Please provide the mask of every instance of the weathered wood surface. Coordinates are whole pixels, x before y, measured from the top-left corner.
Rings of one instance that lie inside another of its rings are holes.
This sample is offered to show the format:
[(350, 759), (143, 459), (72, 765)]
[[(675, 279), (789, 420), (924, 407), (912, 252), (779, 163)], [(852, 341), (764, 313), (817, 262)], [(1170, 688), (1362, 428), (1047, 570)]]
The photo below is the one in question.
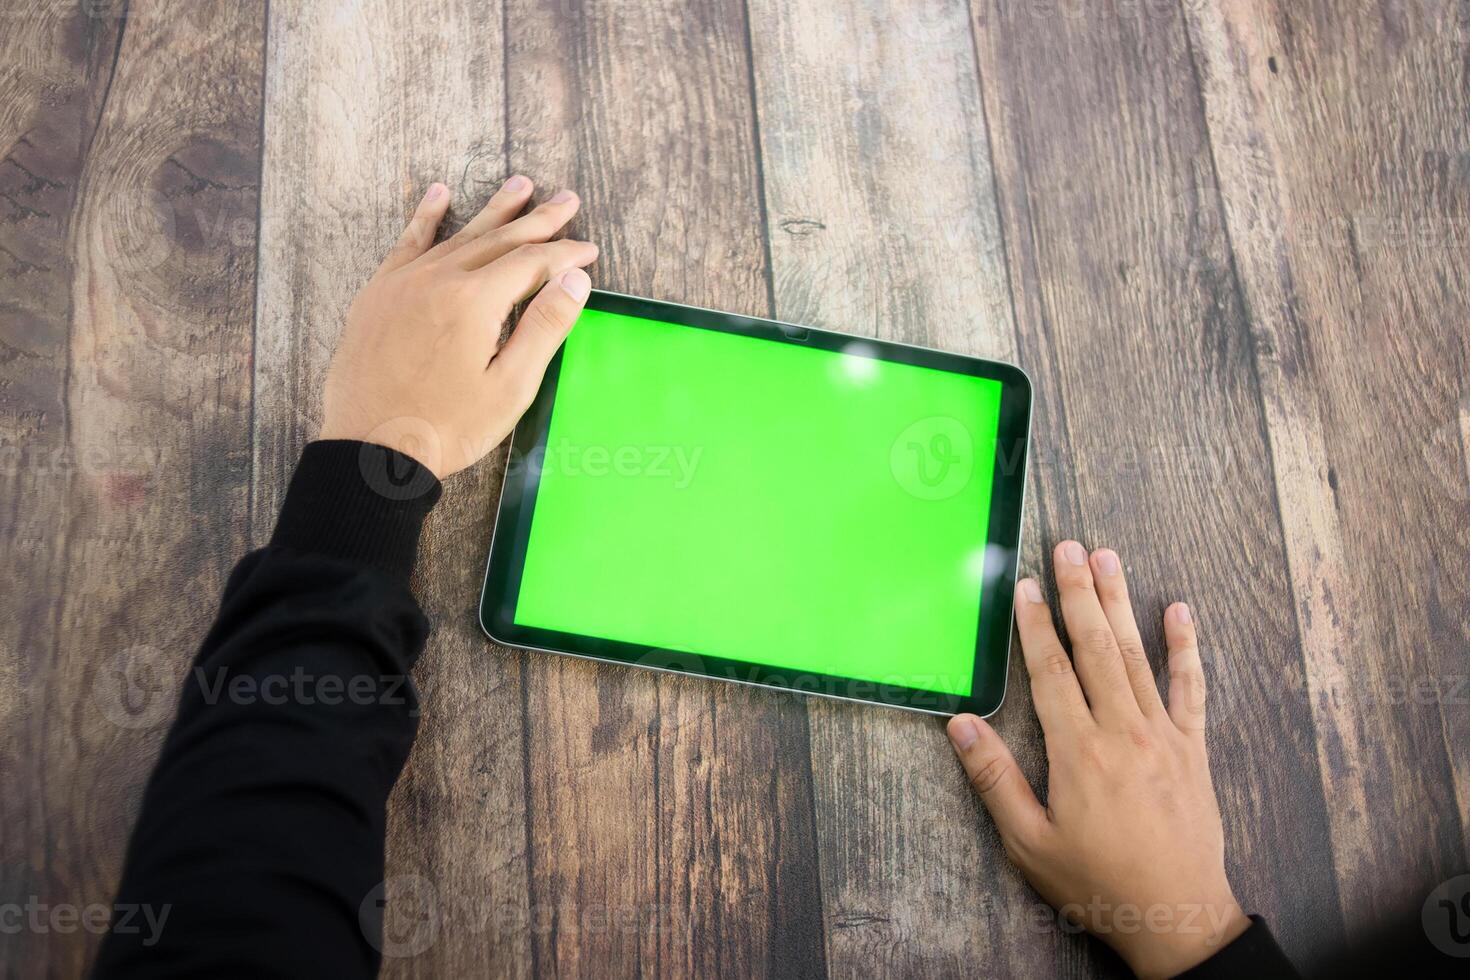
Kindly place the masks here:
[(1259, 2), (1192, 9), (1190, 21), (1237, 277), (1247, 300), (1306, 675), (1299, 696), (1311, 705), (1345, 927), (1352, 933), (1424, 899), (1422, 882), (1445, 879), (1464, 867), (1470, 781), (1469, 584), (1452, 571), (1470, 556), (1470, 496), (1463, 481), (1470, 358), (1470, 134), (1443, 121), (1467, 115), (1466, 60), (1470, 15), (1461, 5), (1416, 4), (1398, 9)]
[[(1004, 360), (1016, 360), (1017, 346), (984, 115), (966, 10), (939, 0), (901, 5), (836, 6), (818, 1), (752, 3), (753, 51), (777, 317)], [(964, 779), (956, 780), (943, 727), (933, 718), (833, 702), (812, 702), (809, 709), (828, 959), (833, 976), (955, 976), (980, 963), (1006, 975), (1052, 977), (1088, 959), (1088, 949), (1048, 930), (1016, 940), (1037, 900), (1008, 862)], [(1033, 773), (1045, 764), (1025, 682), (1012, 685), (1000, 727)], [(1025, 561), (1035, 568), (1041, 552), (1038, 521), (1028, 514)]]
[[(510, 172), (584, 196), (575, 231), (603, 245), (593, 279), (605, 287), (1019, 361), (1036, 378), (1038, 399), (1024, 561), (1034, 573), (1062, 535), (1120, 549), (1145, 616), (1182, 597), (1199, 615), (1213, 681), (1213, 748), (1237, 892), (1303, 958), (1406, 908), (1466, 864), (1470, 803), (1470, 466), (1470, 149), (1466, 11), (1452, 3), (1356, 4), (1270, 0), (840, 4), (754, 0), (539, 2), (0, 0), (0, 665), (0, 903), (104, 904), (180, 677), (233, 560), (266, 537), (294, 458), (317, 424), (320, 380), (347, 303), (430, 180), (446, 180), (462, 222)], [(1111, 954), (1034, 916), (1036, 899), (1011, 868), (932, 719), (502, 650), (484, 641), (472, 616), (504, 455), (454, 479), (428, 530), (415, 585), (437, 629), (416, 675), (426, 700), (420, 738), (391, 806), (388, 886), (394, 974), (1076, 976), (1119, 969)], [(6, 975), (80, 974), (98, 937), (29, 929), (0, 936)], [(1038, 782), (1045, 762), (1019, 665), (997, 723)]]
[(1044, 529), (1048, 541), (1069, 534), (1118, 549), (1131, 572), (1130, 588), (1142, 619), (1157, 637), (1162, 609), (1173, 600), (1187, 598), (1201, 623), (1211, 667), (1211, 745), (1222, 809), (1252, 818), (1227, 821), (1227, 851), (1242, 902), (1267, 916), (1293, 950), (1320, 952), (1343, 938), (1331, 868), (1332, 852), (1308, 705), (1300, 695), (1303, 671), (1246, 311), (1231, 261), (1182, 11), (1173, 5), (1141, 4), (1122, 17), (1101, 5), (1078, 7), (1063, 18), (1042, 18), (998, 4), (977, 11), (977, 37), (1001, 185), (1009, 189), (1001, 208), (1015, 265), (1014, 290), (1023, 297), (1022, 358), (1055, 400), (1060, 418), (1062, 467), (1038, 467), (1039, 497), (1052, 496), (1048, 476), (1075, 489), (1081, 527)]
[[(190, 654), (208, 624), (224, 578), (247, 541), (253, 311), (264, 2), (198, 5), (181, 2), (99, 5), (7, 3), (3, 13), (4, 87), (0, 100), (3, 363), (5, 469), (3, 627), (6, 650), (3, 903), (110, 903), (128, 831)], [(98, 937), (48, 929), (4, 935), (6, 972), (80, 975)]]
[[(524, 659), (529, 892), (534, 919), (533, 962), (538, 974), (750, 976), (768, 973), (801, 976), (823, 972), (805, 704), (790, 696), (539, 656)], [(511, 0), (508, 10), (509, 169), (524, 172), (548, 189), (573, 185), (585, 198), (576, 232), (606, 245), (593, 273), (608, 288), (644, 295), (678, 295), (697, 305), (737, 309), (766, 300), (766, 271), (744, 10), (729, 0), (689, 4), (681, 0), (578, 6)]]

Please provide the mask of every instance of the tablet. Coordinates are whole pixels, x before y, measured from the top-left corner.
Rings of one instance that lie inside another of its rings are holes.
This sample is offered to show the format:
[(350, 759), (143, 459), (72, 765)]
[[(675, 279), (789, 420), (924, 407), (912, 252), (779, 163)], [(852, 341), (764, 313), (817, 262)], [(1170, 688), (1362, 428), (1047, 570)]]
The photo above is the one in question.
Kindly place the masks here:
[(873, 339), (595, 290), (513, 436), (480, 605), (482, 628), (501, 644), (943, 714), (994, 712), (1005, 691), (1031, 408), (1031, 383), (1015, 366)]

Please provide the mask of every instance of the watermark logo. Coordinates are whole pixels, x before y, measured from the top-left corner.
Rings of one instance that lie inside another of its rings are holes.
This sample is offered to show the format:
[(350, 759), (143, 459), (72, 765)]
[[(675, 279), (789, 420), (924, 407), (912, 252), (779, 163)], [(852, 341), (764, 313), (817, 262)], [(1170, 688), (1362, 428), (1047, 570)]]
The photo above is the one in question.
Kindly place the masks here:
[[(431, 472), (438, 469), (443, 459), (442, 441), (436, 428), (424, 419), (400, 416), (382, 424), (368, 434), (359, 453), (359, 468), (365, 483), (387, 500), (402, 501), (417, 499), (430, 491), (436, 482)], [(390, 447), (397, 453), (385, 451), (384, 447)]]
[(245, 673), (231, 675), (226, 666), (207, 670), (202, 666), (195, 666), (188, 679), (196, 685), (204, 703), (211, 706), (222, 703), (240, 706), (264, 705), (270, 707), (289, 705), (332, 708), (342, 705), (367, 706), (381, 705), (405, 708), (411, 717), (419, 717), (417, 692), (411, 678), (403, 674), (313, 674), (298, 664), (288, 673), (249, 674)]
[(1181, 268), (1219, 269), (1228, 263), (1227, 225), (1222, 203), (1213, 185), (1209, 183), (1202, 185), (1192, 181), (1171, 198), (1169, 216), (1170, 225), (1179, 235), (1167, 257)]
[(1426, 936), (1439, 951), (1453, 957), (1470, 958), (1470, 873), (1449, 879), (1442, 883), (1429, 894), (1422, 908), (1421, 921)]
[(92, 686), (93, 700), (106, 718), (120, 728), (131, 730), (149, 730), (157, 728), (170, 718), (174, 709), (182, 671), (164, 651), (148, 645), (138, 645), (121, 652), (99, 667)]
[(583, 445), (564, 438), (555, 443), (537, 448), (528, 454), (512, 453), (508, 465), (508, 474), (513, 477), (527, 471), (540, 477), (548, 475), (576, 479), (640, 479), (666, 483), (676, 490), (685, 490), (694, 483), (704, 452), (703, 446), (661, 445)]
[(367, 941), (386, 958), (411, 958), (426, 952), (443, 936), (478, 936), (490, 931), (498, 934), (573, 935), (635, 934), (654, 935), (687, 934), (689, 926), (677, 907), (660, 904), (542, 903), (497, 902), (480, 895), (439, 887), (429, 878), (418, 874), (392, 875), (369, 891), (359, 906), (359, 924)]
[(431, 880), (419, 875), (400, 875), (387, 878), (368, 893), (359, 907), (359, 924), (370, 944), (387, 958), (403, 958), (417, 956), (431, 947), (436, 940), (440, 927), (440, 902), (438, 892)]
[(890, 467), (895, 479), (904, 491), (917, 498), (932, 501), (948, 499), (959, 493), (969, 482), (974, 467), (974, 445), (969, 431), (959, 420), (946, 416), (932, 416), (914, 422), (902, 431), (892, 444), (890, 455)]
[(632, 663), (636, 666), (657, 668), (672, 672), (696, 674), (703, 674), (707, 671), (704, 660), (697, 654), (661, 649), (651, 649)]
[(25, 932), (40, 935), (53, 933), (67, 935), (81, 930), (99, 936), (110, 931), (119, 935), (142, 935), (141, 945), (149, 949), (158, 943), (172, 908), (171, 904), (160, 905), (129, 903), (109, 905), (94, 903), (82, 906), (71, 903), (45, 903), (37, 896), (31, 896), (24, 902), (0, 903), (0, 935), (15, 935)]
[(1460, 402), (1455, 414), (1431, 432), (1422, 448), (1425, 469), (1434, 479), (1443, 493), (1455, 502), (1465, 502), (1470, 493), (1464, 478), (1464, 454), (1470, 450), (1470, 398)]

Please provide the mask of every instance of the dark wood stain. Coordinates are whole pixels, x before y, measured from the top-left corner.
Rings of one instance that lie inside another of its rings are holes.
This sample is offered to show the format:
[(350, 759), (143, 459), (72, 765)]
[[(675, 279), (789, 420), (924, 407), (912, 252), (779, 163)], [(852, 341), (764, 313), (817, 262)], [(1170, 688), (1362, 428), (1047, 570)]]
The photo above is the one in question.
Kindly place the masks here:
[[(1317, 0), (1121, 4), (899, 3), (451, 0), (436, 5), (137, 1), (16, 6), (0, 36), (0, 546), (0, 902), (107, 902), (176, 687), (235, 558), (266, 538), (294, 459), (315, 431), (321, 378), (347, 303), (430, 180), (449, 183), (460, 222), (511, 172), (528, 173), (543, 195), (573, 185), (587, 202), (572, 231), (602, 244), (595, 280), (610, 288), (1019, 361), (1038, 387), (1024, 566), (1045, 577), (1051, 543), (1067, 535), (1122, 552), (1146, 622), (1176, 598), (1191, 601), (1202, 627), (1213, 702), (1211, 746), (1237, 893), (1304, 960), (1417, 903), (1466, 864), (1470, 805), (1470, 624), (1470, 382), (1465, 31), (1453, 3), (1389, 10)], [(415, 586), (437, 629), (415, 676), (424, 700), (420, 739), (389, 808), (389, 916), (435, 915), (438, 936), (421, 955), (384, 962), (395, 975), (1080, 976), (1120, 971), (1111, 953), (1032, 917), (1037, 899), (1009, 864), (933, 719), (505, 650), (486, 642), (473, 617), (504, 452), (453, 480), (427, 531)], [(83, 973), (97, 938), (81, 930), (8, 936), (0, 960), (6, 975)], [(1038, 788), (1047, 773), (1019, 658), (998, 724)]]
[[(161, 4), (45, 5), (6, 12), (0, 87), (3, 277), (0, 439), (18, 456), (5, 470), (4, 551), (3, 613), (5, 809), (4, 900), (109, 904), (138, 798), (172, 710), (177, 683), (209, 621), (225, 576), (246, 545), (247, 516), (264, 3), (195, 5), (185, 17)], [(94, 949), (96, 936), (80, 931), (27, 933), (4, 945), (6, 973), (80, 975)]]

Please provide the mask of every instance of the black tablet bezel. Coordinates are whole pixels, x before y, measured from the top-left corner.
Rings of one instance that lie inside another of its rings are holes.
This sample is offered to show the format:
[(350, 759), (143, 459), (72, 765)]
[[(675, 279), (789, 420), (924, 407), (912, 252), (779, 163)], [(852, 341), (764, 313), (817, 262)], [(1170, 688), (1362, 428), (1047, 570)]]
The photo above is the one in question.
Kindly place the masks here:
[[(530, 462), (543, 458), (563, 354), (555, 354), (532, 405), (514, 430), (480, 603), (479, 618), (485, 634), (502, 645), (532, 649), (945, 715), (967, 712), (988, 716), (1000, 706), (1005, 692), (1013, 619), (1013, 600), (1025, 488), (1032, 395), (1030, 379), (1014, 365), (781, 322), (594, 290), (586, 303), (589, 308), (778, 342), (848, 353), (1001, 381), (1002, 391), (983, 582), (995, 581), (993, 601), (982, 601), (970, 695), (965, 696), (823, 674), (806, 673), (688, 651), (666, 649), (515, 624), (514, 620), (540, 471)], [(989, 568), (993, 556), (999, 556), (999, 567)]]

